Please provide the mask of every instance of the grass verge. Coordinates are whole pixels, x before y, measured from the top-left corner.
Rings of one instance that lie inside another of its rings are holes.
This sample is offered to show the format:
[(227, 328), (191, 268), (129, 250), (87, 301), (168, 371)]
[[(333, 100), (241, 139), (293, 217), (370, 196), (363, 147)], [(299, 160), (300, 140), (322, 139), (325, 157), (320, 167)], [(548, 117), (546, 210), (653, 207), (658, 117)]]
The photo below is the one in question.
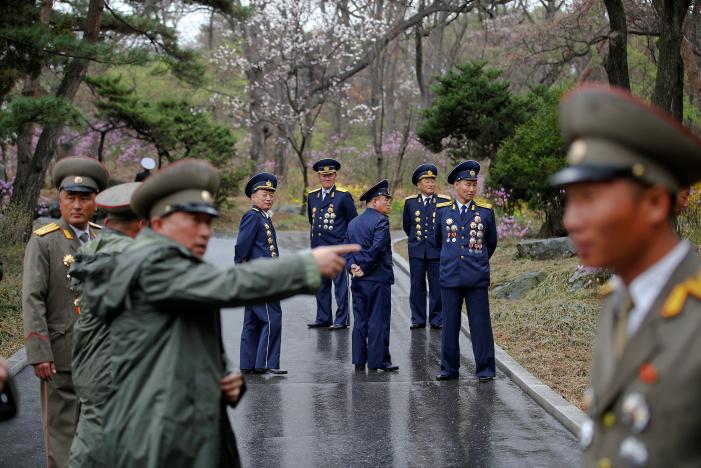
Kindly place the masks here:
[(22, 267), (24, 252), (24, 244), (3, 244), (0, 248), (0, 256), (3, 260), (4, 270), (3, 278), (0, 282), (0, 356), (8, 358), (23, 346), (24, 342), (23, 326), (21, 308)]
[[(532, 290), (521, 300), (496, 299), (490, 294), (490, 307), (495, 342), (538, 378), (572, 403), (581, 408), (581, 397), (588, 384), (591, 355), (599, 304), (596, 288), (570, 291), (567, 286), (567, 280), (577, 265), (577, 258), (540, 261), (514, 258), (516, 253), (515, 244), (500, 245), (490, 261), (492, 288), (509, 281), (526, 272), (543, 270), (547, 275), (546, 280)], [(406, 242), (399, 242), (394, 250), (404, 257), (408, 258)]]

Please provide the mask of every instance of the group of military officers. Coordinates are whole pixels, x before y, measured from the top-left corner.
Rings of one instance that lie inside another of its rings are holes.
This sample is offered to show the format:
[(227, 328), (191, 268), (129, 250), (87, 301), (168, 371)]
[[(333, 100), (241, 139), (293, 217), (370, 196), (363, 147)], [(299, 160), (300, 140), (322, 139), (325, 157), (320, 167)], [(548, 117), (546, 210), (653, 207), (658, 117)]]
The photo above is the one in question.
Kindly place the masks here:
[[(36, 230), (27, 247), (24, 269), (23, 302), (28, 360), (40, 379), (48, 466), (76, 466), (238, 466), (238, 454), (225, 406), (236, 404), (246, 388), (242, 375), (232, 372), (221, 343), (220, 308), (245, 305), (240, 362), (242, 372), (284, 374), (280, 367), (281, 299), (300, 293), (316, 293), (317, 313), (309, 328), (348, 329), (350, 296), (353, 304), (352, 361), (356, 369), (396, 371), (389, 350), (393, 274), (388, 216), (392, 199), (386, 179), (377, 183), (360, 196), (367, 209), (358, 216), (351, 194), (335, 185), (340, 162), (326, 158), (314, 164), (322, 187), (309, 192), (310, 252), (280, 256), (270, 210), (278, 182), (272, 173), (259, 173), (244, 188), (253, 205), (243, 216), (235, 248), (235, 267), (222, 271), (201, 260), (209, 242), (219, 180), (216, 169), (204, 161), (186, 160), (166, 166), (142, 183), (123, 184), (105, 190), (109, 174), (99, 162), (88, 158), (65, 158), (55, 165), (52, 181), (58, 190), (62, 219)], [(672, 225), (676, 190), (701, 180), (701, 141), (664, 113), (620, 90), (586, 85), (566, 97), (561, 107), (561, 128), (569, 147), (568, 166), (551, 179), (567, 193), (565, 224), (584, 265), (611, 268), (617, 275), (604, 289), (608, 297), (601, 313), (586, 404), (591, 418), (582, 427), (581, 441), (587, 466), (695, 466), (700, 464), (701, 402), (693, 390), (701, 381), (701, 261), (687, 242), (678, 240)], [(492, 207), (476, 199), (480, 166), (473, 160), (458, 164), (447, 177), (456, 198), (435, 193), (438, 169), (429, 163), (418, 166), (411, 179), (420, 192), (406, 199), (402, 226), (408, 237), (411, 280), (411, 330), (428, 326), (441, 332), (441, 367), (437, 380), (458, 379), (460, 359), (458, 344), (462, 303), (466, 303), (477, 379), (487, 382), (495, 377), (494, 347), (488, 303), (489, 261), (498, 243)], [(97, 205), (108, 212), (104, 229), (89, 222)], [(332, 317), (332, 286), (338, 309)]]

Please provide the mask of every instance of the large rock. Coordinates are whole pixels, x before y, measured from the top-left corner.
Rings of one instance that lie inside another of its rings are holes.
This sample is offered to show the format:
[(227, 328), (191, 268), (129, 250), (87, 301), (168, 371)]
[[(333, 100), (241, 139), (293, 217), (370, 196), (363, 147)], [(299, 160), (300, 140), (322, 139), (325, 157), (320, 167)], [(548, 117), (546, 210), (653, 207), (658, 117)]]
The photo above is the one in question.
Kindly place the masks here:
[(547, 276), (545, 272), (539, 271), (534, 271), (525, 273), (513, 280), (509, 282), (494, 288), (493, 295), (498, 298), (505, 299), (522, 299), (531, 290), (540, 284)]
[(582, 265), (578, 265), (578, 267), (568, 280), (568, 287), (572, 290), (576, 290), (603, 285), (612, 275), (612, 273), (606, 269), (586, 267)]
[(527, 240), (522, 241), (517, 244), (517, 258), (528, 258), (540, 260), (563, 258), (573, 257), (575, 253), (574, 247), (569, 237), (554, 238)]

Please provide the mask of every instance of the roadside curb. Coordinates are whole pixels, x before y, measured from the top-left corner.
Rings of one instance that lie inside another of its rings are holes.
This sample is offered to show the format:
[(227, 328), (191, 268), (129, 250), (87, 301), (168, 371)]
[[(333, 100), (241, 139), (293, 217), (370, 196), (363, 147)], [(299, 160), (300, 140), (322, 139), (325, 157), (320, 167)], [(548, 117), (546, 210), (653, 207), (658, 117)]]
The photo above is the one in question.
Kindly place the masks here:
[[(586, 418), (585, 413), (570, 403), (523, 367), (499, 346), (495, 344), (495, 358), (497, 367), (550, 414), (574, 435), (578, 435), (582, 424)], [(409, 262), (399, 255), (393, 252), (393, 263), (409, 276)], [(461, 320), (461, 331), (470, 339), (470, 334), (464, 320)], [(404, 238), (393, 240), (392, 245), (406, 239)]]
[(8, 364), (9, 368), (10, 376), (13, 377), (21, 371), (27, 366), (26, 348), (24, 346), (19, 350), (8, 359)]

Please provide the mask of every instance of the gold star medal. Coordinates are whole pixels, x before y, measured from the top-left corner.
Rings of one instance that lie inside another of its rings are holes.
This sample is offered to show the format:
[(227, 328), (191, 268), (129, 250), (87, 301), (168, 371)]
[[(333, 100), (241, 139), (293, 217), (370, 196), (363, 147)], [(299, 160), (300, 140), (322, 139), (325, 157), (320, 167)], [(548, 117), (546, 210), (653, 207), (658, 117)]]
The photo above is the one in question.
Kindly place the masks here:
[(63, 258), (63, 263), (67, 268), (71, 268), (70, 267), (74, 261), (74, 257), (70, 254), (66, 254)]

